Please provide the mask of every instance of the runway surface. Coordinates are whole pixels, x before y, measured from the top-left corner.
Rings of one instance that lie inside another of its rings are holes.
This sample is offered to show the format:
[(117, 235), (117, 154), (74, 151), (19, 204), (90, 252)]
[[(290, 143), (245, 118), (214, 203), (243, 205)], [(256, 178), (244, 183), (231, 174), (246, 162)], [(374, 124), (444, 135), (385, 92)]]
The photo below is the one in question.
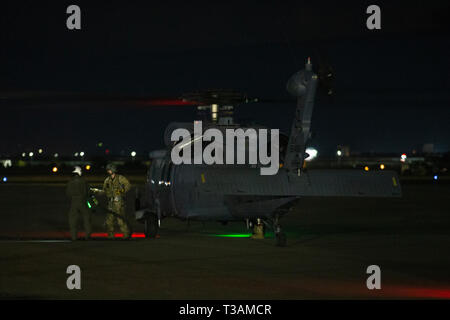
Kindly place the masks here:
[[(288, 237), (288, 246), (284, 248), (275, 247), (271, 233), (265, 240), (250, 240), (244, 223), (231, 223), (225, 226), (212, 222), (205, 223), (193, 222), (189, 225), (175, 219), (163, 220), (160, 239), (146, 239), (142, 237), (143, 226), (132, 221), (132, 194), (129, 200), (128, 209), (135, 236), (131, 241), (104, 239), (103, 215), (100, 211), (93, 215), (94, 230), (98, 236), (92, 241), (68, 242), (67, 203), (62, 185), (16, 184), (3, 183), (0, 187), (0, 298), (77, 299), (380, 299), (408, 299), (427, 298), (450, 299), (450, 184), (408, 184), (403, 186), (404, 196), (398, 199), (305, 199), (282, 222)], [(381, 290), (368, 290), (366, 286), (367, 275), (366, 270), (369, 265), (378, 265), (381, 269)], [(66, 285), (68, 265), (78, 265), (81, 269), (81, 290), (68, 290)]]

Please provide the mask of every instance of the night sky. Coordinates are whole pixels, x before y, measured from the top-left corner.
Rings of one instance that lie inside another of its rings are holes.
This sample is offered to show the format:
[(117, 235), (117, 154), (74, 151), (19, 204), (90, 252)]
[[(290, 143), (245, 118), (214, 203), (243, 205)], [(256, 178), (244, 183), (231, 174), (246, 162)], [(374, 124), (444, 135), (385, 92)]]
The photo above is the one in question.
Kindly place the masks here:
[[(307, 56), (327, 61), (335, 71), (335, 98), (319, 97), (313, 115), (313, 144), (323, 154), (334, 152), (337, 145), (349, 145), (352, 150), (382, 152), (409, 152), (425, 143), (434, 143), (435, 151), (444, 152), (450, 150), (450, 38), (446, 31), (449, 9), (445, 1), (398, 2), (394, 4), (379, 2), (382, 12), (382, 30), (370, 31), (366, 29), (366, 7), (373, 2), (347, 2), (339, 6), (336, 2), (311, 1), (275, 2), (262, 1), (248, 2), (185, 1), (155, 4), (145, 1), (5, 1), (0, 9), (0, 97), (24, 97), (30, 94), (84, 94), (173, 97), (195, 90), (218, 88), (236, 89), (255, 97), (286, 98), (285, 84), (290, 75), (302, 68)], [(82, 150), (91, 154), (97, 152), (96, 143), (101, 141), (114, 153), (136, 151), (140, 154), (163, 146), (164, 127), (171, 121), (192, 121), (196, 115), (194, 107), (147, 107), (110, 102), (83, 103), (65, 102), (48, 105), (38, 101), (31, 106), (0, 99), (1, 114), (0, 139), (0, 155), (12, 155), (41, 148), (48, 152), (71, 153)], [(288, 131), (296, 108), (293, 104), (247, 104), (236, 111), (236, 118), (251, 118), (270, 127)], [(82, 30), (71, 31), (66, 28), (66, 7), (71, 4), (80, 5), (82, 13)]]

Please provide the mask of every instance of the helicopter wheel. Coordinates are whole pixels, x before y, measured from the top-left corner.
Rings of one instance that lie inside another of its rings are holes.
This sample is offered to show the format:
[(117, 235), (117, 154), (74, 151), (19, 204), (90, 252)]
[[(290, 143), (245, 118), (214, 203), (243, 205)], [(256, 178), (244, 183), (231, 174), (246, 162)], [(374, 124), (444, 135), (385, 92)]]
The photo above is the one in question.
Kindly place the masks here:
[(155, 238), (158, 233), (159, 228), (158, 226), (158, 222), (157, 215), (154, 213), (148, 213), (145, 218), (144, 224), (145, 230), (145, 234), (146, 238)]

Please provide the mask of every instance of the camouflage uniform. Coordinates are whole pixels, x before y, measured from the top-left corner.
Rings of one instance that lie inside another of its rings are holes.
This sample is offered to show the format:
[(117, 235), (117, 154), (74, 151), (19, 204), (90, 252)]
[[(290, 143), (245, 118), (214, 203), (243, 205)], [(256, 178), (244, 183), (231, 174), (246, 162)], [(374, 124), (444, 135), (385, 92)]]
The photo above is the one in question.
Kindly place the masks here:
[(106, 217), (106, 226), (109, 238), (110, 237), (111, 239), (114, 235), (114, 222), (116, 221), (119, 226), (121, 231), (124, 235), (124, 238), (128, 238), (130, 235), (130, 231), (124, 219), (126, 219), (125, 214), (125, 194), (130, 190), (131, 186), (130, 182), (123, 176), (116, 173), (114, 179), (110, 176), (105, 179), (103, 187), (103, 191), (104, 191), (108, 200), (108, 210), (109, 210), (123, 217), (123, 219), (112, 214), (108, 213)]
[(82, 215), (87, 240), (91, 233), (91, 218), (90, 213), (87, 207), (87, 200), (89, 187), (84, 178), (78, 176), (74, 176), (69, 182), (66, 189), (66, 195), (71, 198), (71, 206), (68, 214), (70, 230), (72, 240), (77, 240), (77, 225), (80, 214)]

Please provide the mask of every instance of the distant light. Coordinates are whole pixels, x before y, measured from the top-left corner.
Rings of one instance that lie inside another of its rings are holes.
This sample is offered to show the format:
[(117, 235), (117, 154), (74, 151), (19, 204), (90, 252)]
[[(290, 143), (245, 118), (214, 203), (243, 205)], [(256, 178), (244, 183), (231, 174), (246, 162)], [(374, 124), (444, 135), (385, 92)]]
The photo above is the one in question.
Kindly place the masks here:
[(110, 152), (110, 150), (108, 149), (107, 150), (106, 148), (105, 153), (107, 156)]
[(86, 154), (82, 151), (80, 153), (81, 158), (82, 157)]
[(365, 166), (364, 169), (365, 171), (369, 171), (369, 167), (367, 166)]
[(43, 152), (43, 149), (39, 149), (38, 152), (40, 154), (44, 153)]
[(58, 172), (58, 168), (57, 167), (53, 167), (52, 170), (53, 174), (54, 173)]
[(9, 181), (8, 180), (7, 177), (3, 177), (2, 181), (5, 182)]
[(24, 153), (26, 152), (22, 153), (22, 157), (26, 157), (26, 153)]
[(98, 147), (102, 147), (103, 145), (102, 141), (101, 143), (100, 141), (97, 145)]
[(58, 152), (57, 154), (56, 152), (54, 155), (55, 158), (58, 158), (59, 156)]
[(86, 170), (90, 170), (91, 168), (91, 166), (90, 165), (86, 165), (85, 168)]
[(33, 157), (34, 153), (33, 155), (33, 152), (30, 152), (29, 155), (29, 157)]
[(404, 152), (401, 156), (401, 157), (400, 161), (403, 162), (405, 162), (407, 158), (407, 156)]
[(0, 160), (1, 165), (2, 164), (4, 168), (12, 167), (12, 161), (10, 159), (6, 159), (4, 160)]
[(304, 151), (308, 154), (308, 157), (304, 159), (306, 160), (304, 161), (310, 161), (317, 157), (318, 153), (318, 151), (314, 148), (308, 148)]
[(135, 157), (136, 156), (136, 152), (134, 151), (132, 151), (131, 154), (132, 157)]
[(380, 169), (383, 170), (385, 169), (385, 165), (384, 164), (380, 164)]
[(337, 150), (337, 156), (341, 156), (342, 155), (342, 151), (341, 150)]
[(76, 157), (78, 157), (79, 153), (77, 152), (73, 155)]
[(438, 180), (438, 175), (434, 175), (433, 179), (436, 180)]

